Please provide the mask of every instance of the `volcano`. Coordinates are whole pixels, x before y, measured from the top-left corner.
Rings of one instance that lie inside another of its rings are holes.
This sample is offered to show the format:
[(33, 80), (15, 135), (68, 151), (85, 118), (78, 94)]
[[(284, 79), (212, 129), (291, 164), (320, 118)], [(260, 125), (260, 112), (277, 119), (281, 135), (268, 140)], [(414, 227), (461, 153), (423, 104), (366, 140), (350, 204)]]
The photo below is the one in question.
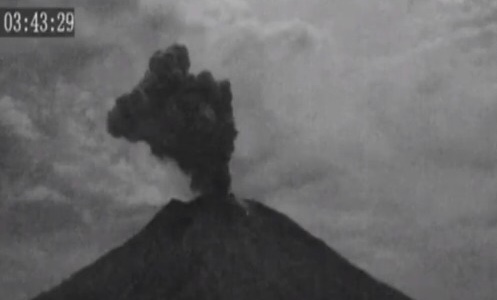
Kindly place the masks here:
[(310, 234), (286, 216), (256, 201), (250, 200), (237, 200), (231, 195), (222, 199), (215, 195), (202, 195), (190, 202), (184, 202), (174, 199), (168, 202), (142, 230), (122, 245), (112, 250), (56, 287), (38, 296), (32, 300), (233, 300), (271, 300), (275, 299), (298, 300), (410, 300), (408, 296), (377, 280), (355, 266), (320, 240)]
[(173, 199), (137, 234), (121, 246), (111, 251), (58, 286), (38, 296), (34, 300), (268, 300), (409, 300), (407, 296), (374, 279), (307, 232), (286, 216), (256, 201), (237, 199), (231, 192), (231, 176), (229, 165), (237, 132), (233, 115), (231, 86), (228, 80), (216, 80), (208, 70), (193, 75), (189, 70), (190, 60), (186, 45), (174, 44), (166, 49), (155, 52), (150, 59), (148, 68), (142, 80), (128, 92), (117, 98), (107, 118), (107, 129), (112, 136), (134, 142), (141, 141), (148, 144), (153, 155), (160, 160), (172, 158), (191, 179), (191, 188), (201, 195), (187, 203)]

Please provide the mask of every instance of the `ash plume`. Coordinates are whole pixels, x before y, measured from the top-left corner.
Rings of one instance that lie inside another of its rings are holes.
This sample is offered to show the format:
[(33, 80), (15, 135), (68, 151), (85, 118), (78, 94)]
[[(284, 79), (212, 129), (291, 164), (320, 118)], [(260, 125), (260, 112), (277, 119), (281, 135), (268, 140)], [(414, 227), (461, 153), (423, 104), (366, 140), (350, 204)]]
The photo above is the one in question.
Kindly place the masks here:
[(202, 194), (212, 193), (227, 195), (230, 191), (231, 180), (229, 168), (229, 162), (234, 149), (234, 143), (237, 133), (234, 122), (232, 106), (232, 95), (229, 80), (216, 81), (210, 72), (203, 71), (196, 75), (189, 73), (190, 63), (188, 51), (184, 45), (174, 44), (164, 50), (156, 51), (149, 60), (148, 68), (142, 80), (129, 92), (117, 98), (114, 106), (107, 116), (107, 131), (116, 138), (124, 138), (132, 142), (144, 141), (149, 145), (152, 153), (160, 159), (173, 159), (184, 172), (191, 176), (191, 189)]

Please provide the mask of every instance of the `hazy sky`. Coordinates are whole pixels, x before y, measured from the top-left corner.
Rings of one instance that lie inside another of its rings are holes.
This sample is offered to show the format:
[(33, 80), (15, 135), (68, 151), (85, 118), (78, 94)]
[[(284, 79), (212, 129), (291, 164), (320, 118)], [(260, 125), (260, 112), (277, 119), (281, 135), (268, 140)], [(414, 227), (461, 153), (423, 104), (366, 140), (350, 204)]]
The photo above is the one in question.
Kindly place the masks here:
[[(255, 198), (286, 213), (363, 269), (418, 299), (495, 299), (497, 288), (497, 2), (488, 0), (225, 0), (22, 1), (23, 5), (75, 5), (77, 33), (75, 39), (0, 39), (0, 271), (0, 294), (7, 299), (21, 300), (51, 286), (131, 236), (171, 197), (189, 198), (188, 181), (171, 162), (158, 163), (145, 146), (112, 139), (105, 131), (105, 116), (117, 96), (129, 90), (142, 77), (149, 55), (173, 42), (184, 42), (189, 48), (194, 72), (209, 68), (217, 78), (229, 78), (232, 82), (236, 120), (240, 132), (232, 165), (234, 187), (237, 195)], [(19, 1), (4, 1), (11, 6)]]

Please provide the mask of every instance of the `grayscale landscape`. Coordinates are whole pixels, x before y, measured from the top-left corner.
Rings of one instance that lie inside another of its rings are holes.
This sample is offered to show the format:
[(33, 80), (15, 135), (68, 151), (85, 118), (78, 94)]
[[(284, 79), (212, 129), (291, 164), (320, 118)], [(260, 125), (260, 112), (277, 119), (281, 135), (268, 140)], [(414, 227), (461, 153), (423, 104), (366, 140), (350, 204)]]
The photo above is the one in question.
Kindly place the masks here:
[[(75, 38), (0, 38), (0, 300), (109, 299), (322, 299), (347, 300), (379, 299), (494, 300), (497, 293), (497, 44), (497, 2), (486, 0), (181, 0), (45, 0), (1, 1), (1, 7), (74, 7), (76, 12)], [(184, 50), (190, 59), (186, 68)]]

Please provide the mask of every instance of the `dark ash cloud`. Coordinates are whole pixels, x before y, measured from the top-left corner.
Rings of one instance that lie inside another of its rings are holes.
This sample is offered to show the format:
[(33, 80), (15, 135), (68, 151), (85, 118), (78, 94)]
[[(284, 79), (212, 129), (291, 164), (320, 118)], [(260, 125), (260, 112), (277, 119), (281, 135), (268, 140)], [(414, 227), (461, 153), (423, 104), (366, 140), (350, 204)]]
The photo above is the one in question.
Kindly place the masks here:
[(143, 141), (149, 145), (153, 154), (160, 159), (172, 158), (184, 172), (191, 176), (191, 188), (197, 192), (227, 194), (230, 190), (231, 179), (228, 165), (234, 150), (234, 141), (237, 134), (233, 118), (232, 97), (229, 81), (216, 81), (210, 72), (204, 71), (196, 75), (189, 73), (190, 61), (187, 48), (182, 45), (172, 45), (164, 51), (158, 51), (150, 58), (148, 70), (142, 80), (132, 91), (117, 98), (115, 106), (109, 113), (107, 123), (109, 133), (115, 137), (123, 137), (132, 142)]

